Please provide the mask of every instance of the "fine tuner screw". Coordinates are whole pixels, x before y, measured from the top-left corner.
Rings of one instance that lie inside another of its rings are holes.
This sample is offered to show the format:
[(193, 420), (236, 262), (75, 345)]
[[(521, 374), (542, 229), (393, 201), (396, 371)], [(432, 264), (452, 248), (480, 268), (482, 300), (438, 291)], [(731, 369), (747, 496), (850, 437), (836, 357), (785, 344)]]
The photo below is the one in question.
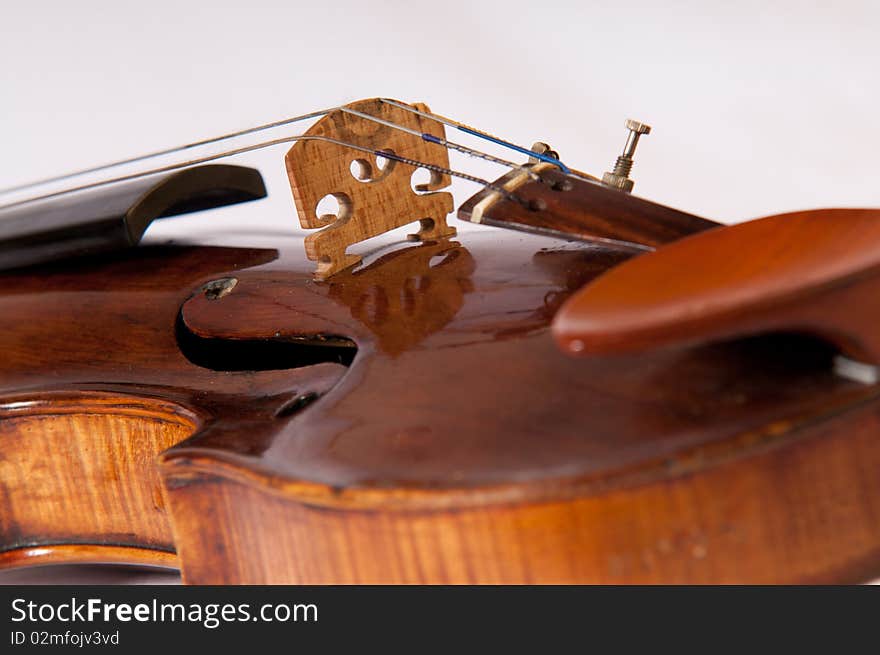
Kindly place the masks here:
[(629, 133), (622, 153), (617, 159), (613, 171), (604, 173), (602, 180), (603, 184), (628, 193), (632, 191), (634, 183), (629, 177), (633, 164), (633, 156), (641, 135), (650, 133), (652, 127), (634, 120), (629, 119), (624, 122)]
[[(536, 142), (531, 145), (531, 150), (536, 153), (545, 154), (558, 160), (560, 155), (546, 143), (542, 142)], [(529, 157), (529, 163), (539, 163), (538, 159), (534, 157)]]

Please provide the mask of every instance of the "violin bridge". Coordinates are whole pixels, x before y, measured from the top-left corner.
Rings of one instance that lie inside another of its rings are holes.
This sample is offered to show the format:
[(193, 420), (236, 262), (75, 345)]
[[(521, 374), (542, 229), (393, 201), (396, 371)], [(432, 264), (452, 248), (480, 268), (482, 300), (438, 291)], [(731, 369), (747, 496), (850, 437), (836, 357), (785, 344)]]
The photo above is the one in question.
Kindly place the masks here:
[[(448, 174), (431, 171), (430, 182), (413, 188), (412, 178), (418, 168), (400, 159), (413, 160), (445, 169), (449, 168), (447, 147), (421, 138), (422, 133), (444, 138), (444, 128), (439, 122), (377, 99), (356, 102), (326, 114), (306, 132), (306, 138), (296, 142), (284, 158), (300, 224), (305, 229), (324, 229), (305, 237), (306, 257), (318, 263), (314, 278), (322, 280), (359, 263), (362, 257), (346, 252), (351, 245), (416, 221), (420, 221), (420, 229), (409, 237), (415, 241), (455, 235), (456, 230), (447, 224), (447, 217), (454, 209), (452, 194), (439, 191), (452, 183)], [(319, 205), (327, 197), (335, 199), (338, 209), (333, 212), (319, 213)], [(429, 111), (424, 104), (415, 104), (415, 108), (423, 112)]]

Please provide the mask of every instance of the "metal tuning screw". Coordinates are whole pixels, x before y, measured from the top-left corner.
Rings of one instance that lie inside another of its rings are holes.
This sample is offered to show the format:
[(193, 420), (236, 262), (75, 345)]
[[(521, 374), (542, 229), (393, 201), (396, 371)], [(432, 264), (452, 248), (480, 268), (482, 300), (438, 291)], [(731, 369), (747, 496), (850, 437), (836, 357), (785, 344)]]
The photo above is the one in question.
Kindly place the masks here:
[(629, 133), (622, 154), (618, 156), (612, 172), (605, 172), (602, 179), (603, 184), (627, 193), (632, 191), (634, 183), (629, 177), (630, 172), (633, 165), (633, 156), (638, 142), (641, 135), (650, 133), (651, 127), (634, 120), (628, 119), (625, 124)]
[[(547, 155), (556, 159), (559, 159), (559, 154), (546, 143), (542, 142), (535, 142), (531, 147), (531, 151), (538, 153)], [(532, 164), (540, 162), (540, 160), (535, 157), (529, 157), (528, 162)]]

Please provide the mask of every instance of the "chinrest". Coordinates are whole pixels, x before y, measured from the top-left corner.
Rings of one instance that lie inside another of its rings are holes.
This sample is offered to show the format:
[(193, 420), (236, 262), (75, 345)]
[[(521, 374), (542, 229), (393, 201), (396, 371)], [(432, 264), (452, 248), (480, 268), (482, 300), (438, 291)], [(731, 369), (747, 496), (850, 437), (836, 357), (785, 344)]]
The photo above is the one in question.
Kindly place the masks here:
[(634, 352), (673, 347), (683, 347), (770, 332), (803, 332), (827, 339), (851, 358), (873, 364), (880, 364), (880, 302), (880, 209), (828, 209), (777, 215), (693, 235), (630, 260), (604, 274), (572, 296), (556, 315), (552, 330), (561, 349), (575, 355)]

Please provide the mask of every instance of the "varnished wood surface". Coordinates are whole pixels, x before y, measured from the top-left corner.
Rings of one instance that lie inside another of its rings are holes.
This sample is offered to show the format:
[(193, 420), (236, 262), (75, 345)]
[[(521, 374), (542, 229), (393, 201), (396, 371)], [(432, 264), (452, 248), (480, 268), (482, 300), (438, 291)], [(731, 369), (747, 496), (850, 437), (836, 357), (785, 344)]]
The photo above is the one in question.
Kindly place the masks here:
[(215, 371), (191, 363), (180, 350), (175, 328), (181, 304), (217, 272), (265, 262), (277, 256), (276, 251), (211, 248), (141, 248), (134, 257), (120, 255), (67, 262), (0, 275), (4, 291), (0, 296), (3, 355), (0, 387), (0, 567), (33, 563), (38, 555), (51, 562), (76, 561), (177, 564), (155, 454), (189, 437), (197, 428), (222, 437), (224, 430), (240, 441), (254, 440), (258, 445), (260, 427), (287, 420), (274, 414), (303, 395), (324, 392), (345, 368), (331, 363), (312, 366), (306, 379), (299, 370)]
[(3, 486), (0, 540), (5, 547), (0, 566), (62, 561), (86, 561), (94, 557), (106, 562), (126, 561), (174, 563), (174, 546), (165, 515), (165, 498), (155, 463), (156, 455), (190, 436), (200, 426), (199, 418), (184, 409), (160, 399), (83, 391), (46, 393), (4, 398), (0, 407), (0, 441), (3, 445), (0, 474)]
[(216, 301), (197, 294), (183, 305), (182, 318), (188, 329), (204, 338), (285, 340), (343, 334), (358, 344), (358, 355), (340, 383), (276, 434), (264, 452), (240, 458), (230, 451), (214, 452), (209, 443), (196, 438), (175, 452), (175, 456), (213, 456), (286, 479), (327, 485), (327, 503), (343, 502), (348, 488), (362, 496), (365, 490), (379, 489), (382, 500), (394, 489), (450, 489), (513, 484), (527, 495), (559, 492), (550, 482), (608, 475), (620, 469), (669, 456), (683, 449), (723, 440), (781, 421), (791, 425), (873, 394), (872, 389), (836, 378), (830, 370), (828, 351), (798, 342), (763, 341), (684, 353), (659, 353), (627, 358), (571, 359), (555, 347), (549, 327), (558, 308), (572, 292), (630, 254), (513, 233), (500, 250), (496, 239), (505, 232), (488, 231), (457, 240), (394, 248), (365, 268), (318, 284), (282, 260), (237, 274), (238, 283), (231, 293)]
[[(880, 568), (874, 482), (880, 442), (874, 439), (877, 389), (834, 377), (828, 349), (811, 342), (759, 340), (629, 358), (572, 359), (556, 349), (549, 327), (558, 309), (581, 285), (631, 256), (632, 252), (489, 229), (421, 244), (385, 242), (358, 269), (316, 282), (298, 239), (278, 240), (277, 250), (213, 248), (144, 248), (132, 259), (111, 257), (0, 276), (1, 395), (17, 399), (42, 397), (46, 392), (124, 394), (168, 403), (197, 418), (196, 430), (157, 457), (166, 501), (162, 512), (188, 582), (428, 582), (831, 581), (874, 576)], [(42, 532), (4, 512), (5, 551), (50, 542)], [(112, 543), (99, 506), (76, 516), (90, 546)], [(108, 505), (123, 503), (140, 483), (129, 476), (107, 477)], [(31, 468), (50, 456), (54, 467), (69, 463), (67, 454), (34, 446), (17, 458)], [(3, 496), (25, 504), (40, 493), (32, 485), (1, 480)], [(147, 543), (150, 528), (131, 515), (131, 543)], [(22, 429), (12, 427), (2, 441), (21, 441)]]
[[(124, 546), (89, 543), (61, 543), (59, 544), (46, 544), (18, 547), (0, 552), (0, 569), (22, 569), (30, 567), (41, 567), (49, 565), (119, 565), (157, 569), (168, 569), (169, 574), (180, 567), (176, 552), (157, 548), (153, 545)], [(11, 572), (6, 571), (0, 579), (0, 584), (10, 584), (7, 577)], [(57, 584), (58, 580), (48, 576), (44, 584)], [(95, 584), (84, 580), (81, 584)], [(31, 584), (29, 579), (25, 584)]]
[(805, 332), (827, 338), (853, 358), (880, 365), (880, 305), (876, 301), (880, 287), (880, 210), (838, 209), (792, 213), (764, 218), (697, 234), (625, 263), (581, 290), (562, 309), (554, 320), (554, 332), (562, 348), (574, 354), (635, 352), (675, 346), (681, 347), (775, 331)]
[[(340, 511), (293, 500), (277, 490), (215, 476), (210, 468), (193, 481), (177, 514), (184, 578), (188, 583), (389, 584), (551, 584), (854, 583), (877, 577), (880, 536), (880, 458), (875, 438), (880, 427), (880, 406), (871, 402), (844, 419), (823, 422), (764, 444), (722, 454), (707, 452), (667, 463), (666, 482), (640, 485), (638, 478), (622, 489), (597, 490), (563, 502), (482, 504), (425, 511), (401, 511), (397, 508)], [(196, 527), (206, 519), (224, 526), (223, 531), (202, 531)]]
[[(522, 178), (511, 191), (518, 201), (503, 197), (488, 189), (478, 192), (458, 209), (458, 217), (464, 220), (548, 236), (597, 242), (614, 248), (647, 251), (690, 235), (717, 227), (719, 223), (607, 187), (597, 181), (592, 182), (565, 175), (554, 168), (542, 165), (538, 174), (539, 180), (532, 180), (519, 171), (512, 171), (495, 181), (496, 186), (504, 186), (518, 178)], [(475, 209), (491, 197), (495, 197), (483, 210), (479, 217), (475, 217)]]

